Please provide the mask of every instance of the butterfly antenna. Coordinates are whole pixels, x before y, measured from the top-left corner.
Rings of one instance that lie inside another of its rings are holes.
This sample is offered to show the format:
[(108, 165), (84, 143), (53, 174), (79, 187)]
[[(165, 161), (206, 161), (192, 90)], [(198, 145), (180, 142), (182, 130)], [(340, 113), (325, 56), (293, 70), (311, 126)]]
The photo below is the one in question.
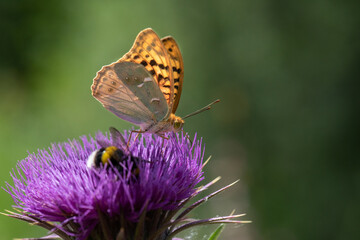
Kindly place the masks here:
[(210, 110), (212, 105), (216, 103), (220, 102), (220, 99), (219, 99), (215, 100), (215, 101), (200, 109), (190, 114), (189, 114), (182, 118), (182, 119), (186, 119), (187, 118), (198, 114), (207, 110)]

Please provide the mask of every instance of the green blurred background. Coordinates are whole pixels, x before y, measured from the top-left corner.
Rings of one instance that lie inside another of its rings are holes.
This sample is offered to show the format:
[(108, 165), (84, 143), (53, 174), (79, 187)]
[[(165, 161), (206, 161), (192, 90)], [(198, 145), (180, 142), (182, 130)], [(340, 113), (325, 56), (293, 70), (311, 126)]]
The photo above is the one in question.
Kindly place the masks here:
[[(208, 217), (230, 213), (234, 208), (239, 213), (248, 212), (246, 218), (254, 223), (240, 227), (228, 226), (221, 239), (266, 240), (275, 239), (280, 240), (359, 239), (360, 198), (359, 137), (359, 103), (358, 92), (360, 53), (359, 37), (360, 29), (359, 1), (283, 1), (279, 0), (200, 1), (0, 1), (0, 82), (0, 126), (1, 186), (11, 180), (9, 174), (13, 167), (30, 152), (49, 146), (53, 142), (60, 142), (83, 135), (107, 130), (110, 125), (124, 130), (132, 126), (105, 110), (91, 95), (90, 88), (93, 78), (101, 66), (115, 61), (129, 50), (138, 32), (150, 26), (161, 36), (172, 35), (177, 41), (182, 51), (185, 67), (185, 76), (182, 96), (177, 114), (183, 116), (207, 104), (218, 97), (222, 100), (212, 110), (187, 120), (185, 130), (193, 134), (197, 132), (205, 138), (207, 155), (212, 155), (212, 159), (206, 170), (206, 182), (221, 174), (220, 187), (238, 179), (242, 180), (231, 189), (200, 207), (193, 217)], [(46, 232), (22, 222), (0, 216), (0, 239), (11, 239), (15, 237), (39, 237)], [(11, 209), (12, 199), (5, 191), (0, 191), (0, 211)], [(201, 239), (214, 228), (201, 228), (198, 234), (189, 231), (187, 239)]]

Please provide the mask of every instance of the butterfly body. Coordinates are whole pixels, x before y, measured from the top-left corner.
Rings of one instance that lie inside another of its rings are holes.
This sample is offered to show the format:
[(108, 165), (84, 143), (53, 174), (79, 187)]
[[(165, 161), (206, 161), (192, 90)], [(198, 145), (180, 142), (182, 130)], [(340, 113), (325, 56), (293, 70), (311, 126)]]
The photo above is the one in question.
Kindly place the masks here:
[(178, 105), (181, 93), (183, 80), (183, 63), (180, 51), (175, 41), (172, 37), (168, 37), (160, 39), (153, 30), (148, 28), (139, 33), (131, 50), (116, 62), (103, 67), (97, 74), (91, 87), (93, 96), (102, 103), (104, 107), (119, 117), (136, 125), (140, 126), (140, 132), (154, 133), (162, 136), (165, 132), (177, 132), (181, 130), (184, 122), (180, 117), (174, 115)]
[(184, 122), (184, 120), (180, 117), (176, 116), (175, 114), (171, 113), (168, 119), (164, 120), (152, 125), (144, 127), (144, 132), (154, 133), (159, 135), (163, 135), (164, 133), (171, 132), (178, 132), (182, 129)]

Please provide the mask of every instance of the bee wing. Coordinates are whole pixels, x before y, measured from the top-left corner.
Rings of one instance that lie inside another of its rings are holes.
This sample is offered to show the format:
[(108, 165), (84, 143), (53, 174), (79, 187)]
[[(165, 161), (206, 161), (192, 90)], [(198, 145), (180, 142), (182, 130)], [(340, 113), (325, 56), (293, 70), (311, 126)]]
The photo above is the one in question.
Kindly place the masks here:
[(109, 146), (109, 143), (108, 142), (97, 139), (96, 141), (97, 143), (100, 147), (101, 148), (105, 148)]
[(97, 74), (92, 85), (92, 93), (95, 98), (102, 103), (104, 107), (119, 117), (134, 124), (139, 125), (143, 129), (160, 121), (166, 116), (169, 111), (169, 107), (163, 94), (152, 76), (143, 65), (131, 62), (115, 62), (102, 68)]
[(111, 138), (112, 142), (116, 147), (117, 143), (118, 145), (122, 146), (123, 150), (124, 148), (125, 150), (127, 143), (124, 138), (122, 134), (115, 128), (114, 127), (110, 127), (109, 130), (111, 134)]

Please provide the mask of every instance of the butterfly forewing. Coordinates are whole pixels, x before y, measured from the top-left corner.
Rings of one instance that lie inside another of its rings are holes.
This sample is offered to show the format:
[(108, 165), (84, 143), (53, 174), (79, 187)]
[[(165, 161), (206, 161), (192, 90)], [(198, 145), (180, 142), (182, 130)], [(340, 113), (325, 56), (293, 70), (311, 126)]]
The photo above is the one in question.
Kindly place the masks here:
[(176, 113), (175, 112), (179, 103), (180, 98), (181, 94), (184, 75), (184, 66), (182, 56), (179, 48), (175, 40), (175, 39), (170, 36), (166, 37), (161, 39), (161, 40), (168, 53), (170, 57), (170, 63), (173, 71), (174, 85), (174, 103), (172, 109), (172, 113)]
[(103, 104), (105, 108), (112, 112), (117, 116), (125, 120), (145, 128), (163, 119), (169, 111), (169, 108), (163, 95), (152, 76), (142, 65), (131, 62), (116, 62), (101, 69), (94, 80), (92, 87), (93, 96)]
[[(165, 98), (171, 110), (173, 105), (174, 99), (174, 91), (173, 70), (168, 52), (164, 46), (162, 42), (155, 32), (151, 29), (145, 29), (139, 33), (135, 41), (133, 46), (129, 52), (122, 57), (119, 61), (134, 62), (143, 65), (149, 72), (153, 77), (157, 83)], [(167, 113), (170, 114), (171, 112)]]

